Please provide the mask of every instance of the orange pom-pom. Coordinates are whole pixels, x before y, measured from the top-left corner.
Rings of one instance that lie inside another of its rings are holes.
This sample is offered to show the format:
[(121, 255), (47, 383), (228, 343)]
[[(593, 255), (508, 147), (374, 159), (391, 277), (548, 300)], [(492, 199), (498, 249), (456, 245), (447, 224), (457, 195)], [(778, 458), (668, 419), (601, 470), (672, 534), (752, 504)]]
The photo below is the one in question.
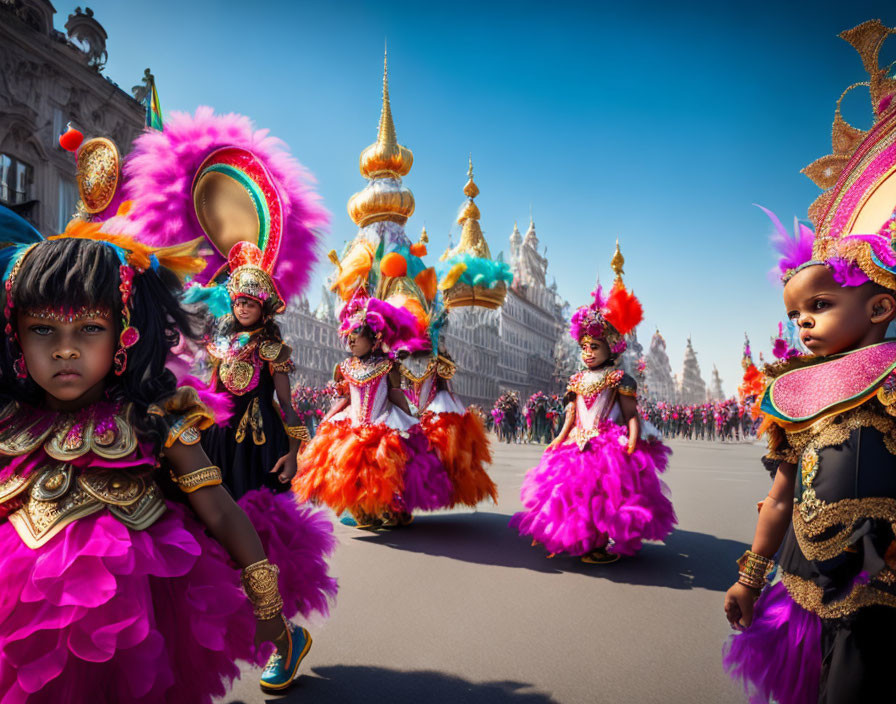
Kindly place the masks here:
[(407, 262), (403, 256), (395, 252), (392, 252), (385, 255), (382, 259), (380, 265), (380, 270), (383, 275), (389, 277), (401, 277), (406, 275), (407, 271)]
[(423, 257), (427, 255), (427, 248), (425, 244), (421, 242), (417, 242), (410, 245), (409, 250), (412, 255), (419, 257)]
[(434, 300), (437, 290), (437, 276), (434, 268), (429, 267), (418, 274), (415, 278), (415, 282), (418, 286), (423, 294), (429, 302)]
[(621, 335), (625, 335), (632, 331), (643, 319), (643, 309), (639, 301), (634, 294), (625, 289), (621, 281), (617, 281), (609, 294), (606, 304), (607, 313), (605, 317)]

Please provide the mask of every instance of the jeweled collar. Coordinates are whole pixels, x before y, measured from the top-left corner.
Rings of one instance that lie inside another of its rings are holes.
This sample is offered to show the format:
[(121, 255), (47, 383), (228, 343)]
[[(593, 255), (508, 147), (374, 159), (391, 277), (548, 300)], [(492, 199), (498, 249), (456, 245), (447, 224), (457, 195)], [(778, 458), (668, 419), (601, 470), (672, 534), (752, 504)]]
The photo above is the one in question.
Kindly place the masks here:
[(72, 461), (90, 452), (104, 459), (118, 459), (128, 456), (136, 450), (138, 445), (136, 435), (128, 418), (131, 408), (130, 404), (103, 402), (91, 405), (75, 413), (68, 413), (39, 410), (13, 401), (8, 403), (0, 412), (0, 455), (15, 457), (29, 454), (41, 446), (49, 457), (66, 462)]
[(791, 431), (803, 429), (827, 416), (857, 407), (872, 398), (887, 379), (896, 369), (896, 340), (888, 340), (853, 351), (832, 356), (817, 363), (786, 372), (769, 383), (762, 397), (761, 410), (779, 424)]

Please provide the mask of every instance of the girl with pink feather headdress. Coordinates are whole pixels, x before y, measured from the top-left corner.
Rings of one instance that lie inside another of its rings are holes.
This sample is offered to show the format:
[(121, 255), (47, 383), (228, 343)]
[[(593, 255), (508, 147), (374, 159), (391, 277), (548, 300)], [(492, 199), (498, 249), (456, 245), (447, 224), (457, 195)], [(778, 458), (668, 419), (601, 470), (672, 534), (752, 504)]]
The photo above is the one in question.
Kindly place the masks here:
[(327, 504), (338, 513), (348, 510), (360, 528), (386, 528), (409, 524), (414, 510), (431, 510), (447, 505), (452, 493), (452, 486), (444, 468), (430, 448), (418, 420), (412, 416), (403, 391), (397, 357), (426, 349), (429, 344), (414, 315), (405, 309), (359, 293), (341, 310), (339, 334), (352, 355), (334, 371), (340, 398), (331, 408), (314, 437), (299, 457), (299, 469), (292, 487), (300, 499)]
[(803, 169), (824, 191), (808, 211), (816, 231), (799, 223), (792, 239), (769, 211), (775, 228), (785, 309), (807, 354), (791, 354), (785, 341), (775, 345), (778, 361), (763, 368), (767, 382), (759, 400), (769, 449), (764, 459), (775, 480), (760, 508), (752, 544), (738, 561), (738, 577), (725, 596), (724, 611), (735, 634), (727, 641), (723, 662), (729, 674), (742, 683), (752, 702), (775, 701), (784, 704), (843, 704), (861, 701), (889, 701), (893, 699), (892, 670), (896, 616), (896, 340), (886, 337), (896, 310), (896, 78), (878, 66), (878, 53), (885, 39), (896, 32), (875, 19), (841, 34), (860, 54), (870, 78), (868, 83), (874, 120), (867, 133), (846, 124), (837, 105), (832, 140), (836, 152)]
[[(137, 139), (124, 167), (126, 198), (133, 202), (126, 219), (108, 226), (138, 229), (149, 243), (167, 245), (203, 238), (206, 266), (187, 291), (184, 301), (207, 306), (211, 325), (204, 352), (200, 350), (195, 360), (211, 368), (210, 382), (192, 381), (203, 392), (226, 397), (232, 410), (229, 422), (205, 429), (198, 440), (213, 463), (221, 469), (225, 486), (250, 518), (272, 560), (279, 564), (281, 589), (288, 594), (301, 595), (299, 611), (306, 617), (314, 610), (326, 613), (328, 600), (336, 595), (336, 581), (328, 575), (327, 558), (335, 546), (331, 517), (325, 509), (297, 505), (289, 492), (301, 444), (310, 438), (290, 402), (290, 373), (294, 370), (291, 348), (284, 343), (276, 319), (291, 297), (303, 291), (315, 261), (318, 230), (328, 221), (306, 171), (288, 153), (281, 142), (254, 128), (247, 118), (236, 115), (217, 116), (208, 108), (199, 108), (194, 115), (174, 113), (162, 131), (147, 131)], [(262, 690), (276, 693), (290, 687), (306, 650), (281, 657), (275, 653), (262, 675)]]
[(548, 446), (539, 464), (527, 473), (520, 493), (524, 510), (513, 517), (510, 525), (535, 543), (543, 544), (552, 558), (558, 552), (580, 557), (584, 563), (607, 564), (639, 550), (643, 540), (663, 540), (677, 521), (665, 486), (657, 474), (665, 470), (670, 450), (663, 443), (641, 439), (642, 423), (637, 406), (635, 380), (615, 365), (618, 358), (626, 349), (625, 336), (643, 319), (640, 301), (623, 286), (620, 262), (613, 288), (606, 297), (599, 286), (593, 294), (593, 302), (574, 311), (569, 333), (580, 345), (585, 369), (572, 376), (567, 387), (565, 422), (559, 434)]

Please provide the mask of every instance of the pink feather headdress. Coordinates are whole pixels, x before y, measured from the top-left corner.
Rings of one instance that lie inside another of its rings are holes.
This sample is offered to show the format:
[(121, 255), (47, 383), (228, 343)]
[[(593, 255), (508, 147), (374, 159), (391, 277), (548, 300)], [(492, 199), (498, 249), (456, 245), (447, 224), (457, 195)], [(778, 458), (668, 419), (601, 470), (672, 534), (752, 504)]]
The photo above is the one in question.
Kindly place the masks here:
[(624, 287), (620, 279), (616, 281), (609, 294), (605, 297), (600, 285), (592, 292), (593, 302), (589, 305), (578, 308), (572, 316), (570, 324), (570, 335), (579, 343), (586, 337), (607, 340), (611, 353), (617, 355), (623, 353), (627, 346), (624, 336), (631, 332), (643, 319), (643, 309), (638, 299)]
[(374, 334), (374, 348), (381, 344), (384, 350), (391, 356), (400, 353), (413, 353), (427, 350), (430, 345), (428, 337), (421, 329), (416, 317), (406, 309), (397, 307), (378, 299), (358, 294), (349, 301), (340, 312), (340, 325), (338, 333), (341, 339), (346, 340), (351, 333), (365, 326)]
[(208, 267), (195, 280), (206, 283), (226, 264), (227, 251), (222, 252), (203, 228), (195, 205), (199, 180), (214, 170), (213, 178), (230, 179), (245, 187), (260, 214), (258, 241), (252, 242), (265, 252), (265, 268), (273, 274), (285, 299), (301, 293), (309, 281), (311, 270), (316, 260), (320, 229), (327, 225), (328, 217), (311, 185), (313, 179), (309, 172), (289, 154), (283, 142), (269, 135), (267, 130), (255, 130), (249, 118), (235, 114), (215, 115), (210, 107), (199, 107), (195, 115), (173, 112), (162, 131), (147, 131), (135, 140), (134, 148), (125, 164), (125, 197), (135, 202), (129, 218), (146, 242), (159, 246), (180, 243), (205, 236), (214, 247), (207, 257)]
[[(792, 237), (775, 214), (762, 206), (756, 205), (772, 220), (775, 230), (769, 241), (779, 255), (779, 263), (769, 274), (786, 284), (796, 273), (810, 265), (824, 265), (829, 269), (835, 281), (843, 287), (851, 287), (860, 286), (870, 280), (855, 261), (839, 256), (831, 256), (824, 261), (813, 259), (813, 248), (815, 240), (814, 231), (794, 218), (794, 232)], [(860, 239), (868, 236), (858, 235), (853, 238)], [(852, 238), (843, 238), (844, 243)]]

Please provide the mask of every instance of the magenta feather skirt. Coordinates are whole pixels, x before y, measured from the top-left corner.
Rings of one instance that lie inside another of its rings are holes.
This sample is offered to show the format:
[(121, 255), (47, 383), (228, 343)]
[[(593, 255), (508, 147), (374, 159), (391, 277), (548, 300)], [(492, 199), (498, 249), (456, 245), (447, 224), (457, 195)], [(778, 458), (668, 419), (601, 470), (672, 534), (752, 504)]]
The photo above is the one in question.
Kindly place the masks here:
[(601, 435), (591, 439), (583, 452), (574, 443), (564, 444), (544, 454), (538, 465), (527, 473), (521, 491), (521, 499), (525, 509), (512, 518), (510, 526), (542, 543), (549, 552), (581, 555), (606, 544), (608, 538), (614, 541), (608, 550), (623, 555), (632, 555), (640, 549), (643, 540), (662, 540), (672, 531), (676, 517), (665, 486), (657, 475), (666, 469), (670, 449), (661, 443), (639, 441), (632, 456), (626, 453), (627, 436), (624, 428), (614, 423), (606, 423)]
[(277, 494), (267, 489), (263, 488), (248, 492), (237, 503), (245, 511), (259, 535), (268, 559), (280, 568), (279, 587), (284, 603), (284, 613), (289, 619), (299, 615), (307, 618), (313, 611), (328, 616), (331, 601), (335, 598), (338, 589), (337, 580), (328, 574), (328, 558), (334, 551), (337, 543), (330, 512), (307, 504), (297, 505), (291, 492)]
[(723, 663), (726, 671), (732, 678), (742, 683), (751, 703), (758, 704), (774, 700), (780, 704), (813, 704), (817, 702), (821, 672), (821, 621), (818, 616), (802, 608), (793, 601), (783, 584), (779, 582), (766, 589), (754, 605), (754, 619), (749, 628), (728, 638), (724, 648)]
[[(239, 585), (239, 572), (230, 562), (227, 554), (185, 507), (170, 502), (166, 514), (145, 531), (132, 531), (105, 512), (78, 519), (38, 550), (27, 548), (8, 521), (0, 526), (0, 703), (135, 704), (203, 704), (225, 693), (227, 684), (239, 676), (238, 660), (262, 664), (265, 653), (253, 648), (254, 624), (251, 608)], [(289, 595), (292, 609), (321, 605), (320, 594)], [(318, 574), (312, 590), (325, 583)], [(317, 561), (311, 572), (321, 569)]]
[(407, 438), (402, 438), (407, 457), (403, 478), (404, 487), (401, 498), (405, 509), (409, 512), (416, 510), (433, 510), (449, 506), (453, 495), (453, 486), (446, 469), (430, 446), (421, 426), (415, 425), (410, 430)]

